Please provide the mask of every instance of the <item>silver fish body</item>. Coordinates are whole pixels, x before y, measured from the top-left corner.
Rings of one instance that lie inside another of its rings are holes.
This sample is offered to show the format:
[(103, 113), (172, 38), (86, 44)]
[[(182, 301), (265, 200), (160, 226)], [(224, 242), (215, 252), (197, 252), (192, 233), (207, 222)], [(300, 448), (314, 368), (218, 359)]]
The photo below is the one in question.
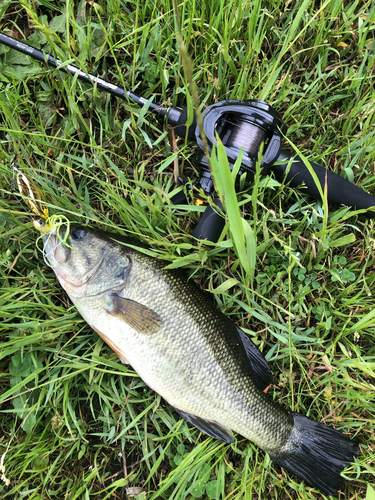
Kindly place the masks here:
[[(122, 362), (129, 363), (149, 386), (157, 392), (187, 420), (206, 433), (229, 443), (233, 441), (232, 430), (256, 443), (276, 461), (309, 482), (329, 493), (341, 486), (340, 472), (358, 453), (358, 445), (340, 433), (300, 415), (288, 411), (273, 402), (263, 391), (272, 379), (268, 366), (262, 356), (244, 333), (210, 303), (204, 294), (179, 271), (165, 269), (165, 263), (134, 248), (139, 242), (81, 226), (72, 226), (67, 242), (69, 246), (61, 244), (55, 236), (44, 236), (45, 245), (44, 250), (61, 284), (83, 317), (118, 355)], [(311, 442), (320, 431), (327, 447), (332, 448), (331, 440), (343, 451), (325, 459), (326, 448), (316, 450)], [(311, 465), (322, 455), (321, 470), (327, 471), (327, 462), (335, 462), (334, 471), (335, 479), (313, 478), (322, 475), (319, 466)], [(300, 455), (306, 455), (305, 448), (310, 445), (312, 450), (305, 464)]]

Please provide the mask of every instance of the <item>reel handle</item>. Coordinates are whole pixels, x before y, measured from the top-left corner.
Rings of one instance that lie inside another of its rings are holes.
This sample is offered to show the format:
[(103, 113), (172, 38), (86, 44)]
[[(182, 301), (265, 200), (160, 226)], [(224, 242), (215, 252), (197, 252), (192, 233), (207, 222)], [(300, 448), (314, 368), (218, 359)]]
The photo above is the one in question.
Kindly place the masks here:
[[(363, 190), (337, 174), (325, 168), (314, 162), (309, 162), (317, 176), (323, 191), (327, 180), (327, 193), (328, 203), (334, 205), (342, 205), (351, 206), (357, 209), (365, 209), (372, 208), (372, 210), (368, 210), (364, 215), (369, 218), (375, 218), (375, 196), (368, 194)], [(271, 165), (270, 171), (273, 171), (277, 180), (288, 183), (292, 187), (298, 187), (305, 193), (319, 200), (321, 197), (317, 187), (307, 167), (299, 156), (293, 157), (288, 151), (282, 150), (277, 160), (278, 164)], [(291, 158), (293, 158), (289, 171), (285, 174)]]

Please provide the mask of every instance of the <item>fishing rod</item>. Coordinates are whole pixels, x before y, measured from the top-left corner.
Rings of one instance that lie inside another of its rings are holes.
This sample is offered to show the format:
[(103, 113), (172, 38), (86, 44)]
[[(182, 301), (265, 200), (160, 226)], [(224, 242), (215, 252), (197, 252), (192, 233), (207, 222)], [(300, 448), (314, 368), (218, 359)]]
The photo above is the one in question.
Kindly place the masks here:
[[(264, 176), (272, 172), (279, 182), (284, 182), (319, 200), (326, 187), (328, 203), (334, 205), (347, 205), (359, 210), (365, 210), (364, 215), (369, 218), (375, 218), (375, 198), (339, 175), (314, 162), (309, 163), (320, 185), (318, 187), (309, 169), (301, 157), (283, 149), (282, 140), (287, 128), (278, 112), (265, 102), (257, 100), (224, 100), (207, 107), (202, 114), (204, 131), (210, 149), (215, 143), (216, 134), (220, 137), (232, 169), (242, 147), (243, 153), (239, 175), (246, 172), (252, 179), (255, 173), (259, 150), (263, 144), (263, 157), (260, 170)], [(59, 59), (7, 35), (0, 33), (0, 42), (41, 62), (71, 74), (79, 79), (128, 102), (132, 101), (142, 107), (147, 102), (150, 110), (159, 118), (173, 127), (176, 135), (196, 142), (198, 146), (195, 162), (201, 173), (201, 177), (192, 185), (186, 184), (186, 188), (193, 191), (195, 205), (203, 203), (198, 191), (203, 190), (206, 197), (212, 197), (214, 203), (206, 208), (198, 224), (192, 233), (195, 238), (217, 242), (225, 223), (223, 216), (224, 209), (219, 199), (215, 198), (214, 184), (204, 150), (199, 128), (194, 115), (193, 124), (187, 126), (188, 116), (188, 108), (166, 107), (150, 102), (144, 98), (84, 71), (70, 64), (65, 64)], [(174, 204), (189, 204), (185, 192), (181, 191), (171, 199)], [(179, 178), (180, 182), (185, 183), (183, 179)]]
[(97, 76), (85, 72), (73, 65), (69, 64), (64, 64), (60, 59), (55, 58), (51, 55), (0, 32), (0, 43), (1, 43), (42, 63), (45, 63), (62, 71), (78, 77), (81, 81), (95, 85), (99, 89), (124, 100), (129, 103), (131, 101), (141, 106), (149, 102), (149, 109), (157, 114), (159, 118), (166, 119), (173, 126), (184, 125), (187, 120), (187, 116), (180, 117), (183, 110), (174, 107), (167, 108), (148, 101), (148, 100), (130, 91), (125, 91), (124, 89), (102, 79)]

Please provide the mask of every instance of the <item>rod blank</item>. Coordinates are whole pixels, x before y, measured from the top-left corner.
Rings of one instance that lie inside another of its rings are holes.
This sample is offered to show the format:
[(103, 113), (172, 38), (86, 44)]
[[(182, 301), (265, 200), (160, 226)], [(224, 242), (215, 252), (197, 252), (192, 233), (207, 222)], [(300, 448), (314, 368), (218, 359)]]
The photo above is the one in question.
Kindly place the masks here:
[[(45, 63), (62, 71), (78, 77), (79, 80), (97, 86), (98, 89), (107, 92), (128, 102), (130, 99), (137, 104), (141, 106), (148, 102), (145, 98), (138, 96), (130, 91), (126, 91), (122, 88), (115, 85), (97, 76), (85, 72), (79, 68), (71, 64), (66, 64), (56, 57), (56, 59), (51, 55), (24, 43), (0, 32), (0, 42), (7, 46), (32, 58), (42, 63)], [(150, 103), (149, 109), (157, 111), (159, 115), (165, 112), (164, 108), (154, 103)]]

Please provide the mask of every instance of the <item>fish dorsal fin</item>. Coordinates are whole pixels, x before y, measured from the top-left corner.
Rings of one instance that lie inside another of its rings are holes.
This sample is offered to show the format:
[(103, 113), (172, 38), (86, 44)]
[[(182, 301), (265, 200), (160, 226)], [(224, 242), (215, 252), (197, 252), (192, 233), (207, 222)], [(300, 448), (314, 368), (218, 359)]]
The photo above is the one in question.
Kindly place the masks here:
[(254, 382), (262, 391), (266, 389), (269, 385), (273, 383), (273, 377), (271, 371), (267, 362), (262, 354), (259, 350), (257, 346), (253, 343), (246, 333), (241, 330), (237, 325), (235, 325), (250, 363), (250, 373), (252, 378)]
[(190, 414), (173, 407), (175, 411), (179, 414), (188, 422), (197, 428), (204, 433), (212, 437), (223, 441), (228, 444), (234, 442), (234, 438), (231, 430), (225, 428), (216, 422), (209, 420), (204, 419), (200, 417)]
[(160, 316), (151, 309), (133, 300), (121, 297), (114, 294), (112, 296), (112, 306), (106, 310), (111, 315), (127, 323), (131, 327), (138, 332), (145, 335), (151, 335), (159, 331), (162, 326), (162, 321)]

